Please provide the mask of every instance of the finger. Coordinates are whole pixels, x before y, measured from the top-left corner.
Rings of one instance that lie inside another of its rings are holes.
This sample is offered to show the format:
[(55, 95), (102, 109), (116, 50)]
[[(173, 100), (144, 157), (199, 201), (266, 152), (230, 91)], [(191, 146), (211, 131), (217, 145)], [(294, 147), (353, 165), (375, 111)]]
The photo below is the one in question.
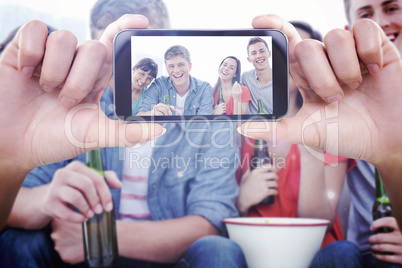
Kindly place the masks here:
[(352, 33), (348, 31), (344, 30), (337, 29), (331, 31), (325, 36), (324, 41), (328, 56), (330, 60), (333, 69), (339, 81), (348, 86), (352, 89), (356, 89), (362, 81), (362, 77), (360, 69), (360, 65), (356, 50), (355, 42)]
[(94, 102), (98, 100), (98, 93), (106, 87), (106, 80), (104, 85), (96, 89), (95, 83), (101, 74), (100, 71), (103, 67), (107, 54), (106, 49), (102, 43), (90, 39), (78, 47), (72, 67), (65, 83), (59, 95), (60, 102), (66, 107), (70, 108), (74, 106), (87, 96), (91, 92), (92, 101)]
[(287, 36), (288, 42), (289, 62), (290, 68), (290, 72), (296, 81), (300, 81), (300, 73), (299, 66), (295, 57), (294, 52), (297, 45), (302, 39), (297, 31), (293, 25), (276, 15), (268, 14), (270, 15), (260, 15), (253, 19), (252, 24), (253, 28), (259, 28), (276, 29), (281, 31)]
[(386, 262), (395, 263), (397, 264), (402, 262), (402, 256), (398, 255), (392, 255), (378, 254), (374, 252), (373, 253), (373, 257), (379, 260)]
[(400, 232), (396, 232), (394, 231), (395, 232), (382, 233), (378, 233), (369, 237), (369, 243), (373, 245), (378, 244), (382, 244), (387, 243), (391, 244), (402, 245), (402, 239), (401, 234)]
[(289, 45), (289, 53), (293, 52), (296, 45), (302, 40), (295, 27), (288, 22), (276, 15), (270, 14), (266, 14), (268, 15), (262, 15), (255, 17), (252, 21), (252, 26), (257, 29), (265, 29), (263, 28), (272, 29), (276, 29), (281, 31), (287, 36)]
[(278, 190), (277, 189), (268, 187), (267, 190), (268, 195), (267, 196), (273, 195), (277, 195), (278, 194)]
[[(104, 136), (101, 132), (99, 143), (100, 148), (107, 147), (131, 147), (140, 142), (150, 141), (159, 137), (166, 133), (166, 129), (159, 124), (147, 123), (139, 123), (129, 124), (122, 122), (118, 120), (111, 120), (106, 123), (108, 123), (109, 129), (108, 136)], [(95, 133), (91, 133), (96, 137), (97, 129), (94, 129)]]
[(395, 218), (393, 217), (384, 217), (373, 221), (373, 222), (370, 228), (373, 231), (381, 227), (388, 227), (394, 229), (394, 230), (399, 231), (398, 225)]
[(41, 63), (45, 50), (45, 45), (47, 38), (48, 31), (47, 27), (44, 23), (37, 21), (32, 21), (23, 25), (17, 34), (12, 43), (15, 46), (19, 48), (18, 57), (18, 69), (23, 75), (27, 77), (31, 77), (35, 70), (37, 66)]
[(46, 51), (43, 62), (40, 80), (39, 82), (44, 90), (49, 92), (62, 84), (65, 80), (68, 74), (74, 57), (77, 44), (77, 40), (75, 36), (70, 32), (66, 31), (56, 31), (49, 35), (46, 44)]
[(98, 80), (95, 85), (95, 88), (101, 88), (105, 86), (109, 81), (112, 75), (113, 55), (113, 41), (116, 35), (121, 31), (126, 29), (141, 28), (147, 28), (149, 25), (148, 19), (142, 15), (126, 14), (119, 18), (119, 19), (108, 25), (101, 37), (100, 41), (105, 47), (107, 52), (107, 56), (103, 68), (101, 72)]
[(377, 24), (370, 20), (361, 20), (355, 23), (353, 30), (356, 42), (356, 48), (358, 52), (359, 56), (361, 60), (366, 66), (368, 70), (371, 74), (377, 73), (382, 68), (383, 62), (382, 51), (383, 53), (382, 46), (386, 43), (390, 43)]
[(57, 212), (54, 216), (62, 220), (79, 223), (85, 222), (84, 221), (91, 216), (92, 218), (93, 214), (89, 214), (89, 216), (88, 215), (76, 212), (64, 205), (60, 204), (55, 204), (55, 207), (54, 207)]
[[(64, 205), (56, 204), (55, 206), (56, 214), (60, 219), (72, 221), (78, 222), (77, 221), (81, 222), (85, 220), (85, 218), (89, 218), (93, 216), (94, 212), (90, 208), (88, 203), (86, 199), (82, 193), (76, 189), (69, 187), (63, 187), (63, 192), (62, 190), (59, 194), (60, 199)], [(75, 212), (71, 209), (66, 206), (71, 205), (72, 206), (80, 211), (80, 213)], [(63, 209), (60, 208), (63, 207)], [(78, 216), (81, 215), (81, 217)]]
[[(55, 174), (55, 179), (56, 183), (60, 183), (69, 187), (66, 187), (74, 190), (74, 193), (70, 191), (68, 192), (72, 196), (64, 195), (64, 201), (74, 206), (81, 211), (84, 215), (93, 215), (90, 210), (100, 213), (102, 212), (102, 207), (99, 206), (100, 202), (100, 199), (98, 195), (98, 192), (93, 183), (94, 179), (90, 177), (98, 177), (102, 178), (99, 174), (95, 172), (80, 162), (76, 161), (77, 162), (73, 162), (66, 167), (57, 171), (57, 177)], [(83, 199), (81, 201), (80, 195)], [(80, 196), (77, 195), (79, 192)]]
[(302, 123), (303, 125), (303, 119), (299, 119), (296, 117), (284, 119), (278, 122), (247, 122), (242, 124), (237, 130), (241, 135), (255, 139), (262, 139), (267, 141), (271, 141), (275, 140), (279, 144), (284, 143), (288, 143), (297, 144), (301, 143), (302, 138), (301, 134)]
[(382, 253), (388, 252), (393, 253), (399, 253), (400, 255), (400, 246), (398, 245), (393, 244), (389, 243), (383, 243), (379, 244), (376, 244), (371, 246), (371, 250), (374, 252), (379, 253), (383, 252)]
[(108, 54), (107, 63), (108, 64), (112, 65), (113, 45), (113, 41), (116, 35), (121, 31), (126, 29), (135, 28), (147, 28), (149, 25), (148, 19), (145, 16), (141, 15), (126, 14), (121, 17), (117, 20), (109, 25), (105, 30), (100, 39), (100, 42), (104, 44), (107, 49)]
[(343, 97), (343, 91), (339, 84), (330, 64), (323, 44), (315, 40), (309, 39), (305, 39), (298, 44), (295, 49), (295, 55), (302, 71), (303, 75), (303, 80), (307, 80), (307, 84), (303, 83), (298, 83), (299, 89), (304, 91), (302, 93), (304, 101), (316, 101), (317, 97), (316, 94), (325, 101), (331, 103), (336, 101), (340, 101)]
[(109, 211), (112, 209), (109, 204), (112, 203), (112, 199), (110, 191), (104, 178), (98, 173), (94, 170), (79, 162), (74, 162), (69, 165), (71, 170), (78, 174), (75, 176), (80, 176), (80, 185), (77, 185), (76, 180), (70, 180), (71, 186), (73, 187), (77, 187), (85, 197), (88, 203), (94, 212), (98, 214), (102, 213), (103, 210)]
[(118, 189), (122, 187), (122, 183), (121, 182), (118, 178), (116, 173), (113, 171), (106, 171), (104, 172), (106, 181), (110, 188), (114, 189)]

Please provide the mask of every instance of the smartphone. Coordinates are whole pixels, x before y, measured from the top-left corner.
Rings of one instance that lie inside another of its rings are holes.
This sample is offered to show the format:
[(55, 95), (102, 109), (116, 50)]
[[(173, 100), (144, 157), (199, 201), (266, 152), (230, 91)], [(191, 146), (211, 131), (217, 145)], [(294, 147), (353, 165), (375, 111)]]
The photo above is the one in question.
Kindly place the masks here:
[(246, 121), (279, 120), (288, 113), (288, 42), (285, 34), (280, 31), (272, 29), (212, 30), (176, 30), (130, 29), (121, 32), (114, 38), (114, 107), (116, 116), (126, 122), (170, 122), (203, 121)]

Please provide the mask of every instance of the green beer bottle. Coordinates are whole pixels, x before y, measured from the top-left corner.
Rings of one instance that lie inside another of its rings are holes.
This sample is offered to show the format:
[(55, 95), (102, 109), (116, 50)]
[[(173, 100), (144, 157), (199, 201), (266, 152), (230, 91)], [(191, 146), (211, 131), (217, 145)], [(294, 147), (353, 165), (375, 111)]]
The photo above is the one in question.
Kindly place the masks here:
[(170, 96), (166, 95), (164, 97), (164, 105), (169, 106), (170, 105), (169, 101), (169, 97)]
[[(390, 201), (383, 184), (381, 178), (377, 169), (375, 169), (375, 177), (376, 193), (375, 202), (374, 202), (372, 211), (373, 215), (373, 220), (377, 220), (377, 219), (385, 217), (389, 217), (393, 215), (391, 206)], [(384, 233), (391, 232), (394, 230), (391, 228), (386, 227), (382, 227), (375, 230), (375, 233)]]
[[(107, 267), (112, 266), (118, 255), (117, 239), (115, 221), (115, 216), (114, 205), (112, 211), (108, 212), (103, 211), (101, 214), (96, 214), (91, 218), (82, 224), (85, 259), (89, 267)], [(87, 152), (87, 166), (98, 172), (101, 176), (105, 177), (102, 162), (101, 150), (99, 149)]]
[[(266, 165), (271, 164), (271, 160), (268, 149), (268, 145), (266, 141), (264, 140), (255, 140), (254, 147), (254, 151), (250, 161), (250, 170)], [(265, 198), (265, 199), (260, 202), (260, 204), (273, 204), (274, 202), (274, 196), (272, 195)], [(258, 100), (258, 114), (264, 114), (264, 112), (262, 100)]]
[[(220, 86), (219, 90), (219, 94), (218, 96), (217, 105), (218, 105), (222, 103), (225, 103), (223, 96), (222, 88)], [(227, 113), (222, 113), (225, 114)]]
[[(267, 142), (264, 140), (260, 140), (256, 139), (254, 145), (254, 149), (253, 154), (250, 160), (250, 169), (251, 171), (255, 169), (256, 168), (262, 167), (265, 165), (271, 164), (271, 159), (268, 151)], [(271, 195), (261, 201), (260, 204), (270, 204), (274, 203), (274, 197), (275, 196)]]
[(261, 114), (265, 114), (263, 106), (263, 103), (261, 99), (259, 99), (258, 102), (258, 114), (263, 115)]
[[(170, 108), (169, 96), (167, 95), (165, 95), (164, 98), (164, 105), (168, 106)], [(175, 112), (172, 112), (173, 115), (175, 115)]]

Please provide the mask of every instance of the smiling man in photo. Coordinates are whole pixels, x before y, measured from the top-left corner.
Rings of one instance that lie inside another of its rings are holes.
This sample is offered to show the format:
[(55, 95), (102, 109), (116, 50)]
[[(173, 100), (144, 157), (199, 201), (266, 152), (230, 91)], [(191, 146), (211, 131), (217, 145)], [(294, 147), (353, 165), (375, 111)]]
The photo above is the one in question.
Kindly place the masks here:
[(264, 113), (273, 113), (272, 76), (272, 69), (269, 62), (271, 55), (271, 53), (265, 40), (259, 37), (254, 37), (249, 40), (247, 48), (248, 55), (247, 59), (255, 68), (242, 74), (242, 82), (250, 91), (252, 100), (249, 107), (249, 114), (258, 114), (258, 101), (261, 100), (263, 104)]
[[(213, 112), (213, 103), (212, 88), (210, 84), (195, 78), (190, 75), (192, 65), (189, 51), (184, 47), (180, 45), (174, 45), (165, 52), (165, 63), (168, 77), (163, 76), (156, 79), (149, 88), (147, 97), (144, 100), (138, 111), (138, 116), (149, 115), (211, 115)], [(165, 97), (168, 95), (169, 105), (165, 105)]]

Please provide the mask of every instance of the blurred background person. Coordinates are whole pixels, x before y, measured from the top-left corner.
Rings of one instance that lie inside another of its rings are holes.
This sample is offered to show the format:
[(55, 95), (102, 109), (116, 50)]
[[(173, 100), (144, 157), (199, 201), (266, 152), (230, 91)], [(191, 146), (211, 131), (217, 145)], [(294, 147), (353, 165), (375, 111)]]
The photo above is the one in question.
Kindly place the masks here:
[[(272, 167), (258, 168), (250, 171), (248, 163), (253, 152), (252, 142), (247, 138), (243, 148), (242, 173), (240, 184), (240, 191), (237, 201), (237, 205), (240, 215), (251, 217), (298, 217), (321, 218), (329, 219), (331, 223), (324, 238), (321, 249), (314, 259), (311, 267), (360, 267), (361, 261), (358, 249), (353, 243), (344, 240), (342, 229), (337, 213), (339, 194), (329, 197), (327, 193), (339, 193), (343, 187), (336, 182), (342, 181), (346, 174), (349, 165), (354, 163), (347, 159), (337, 157), (324, 153), (321, 159), (316, 158), (303, 145), (281, 144), (276, 144), (275, 147), (268, 146), (272, 162)], [(302, 99), (295, 83), (290, 77), (289, 86), (289, 117), (294, 116), (299, 110), (302, 104)], [(312, 38), (321, 41), (321, 35), (304, 22), (298, 21), (292, 23), (296, 28), (303, 39)], [(261, 201), (271, 195), (275, 196), (273, 204), (260, 204)], [(336, 167), (328, 166), (336, 163)]]
[[(358, 245), (363, 258), (365, 267), (398, 267), (402, 267), (402, 235), (394, 217), (386, 217), (373, 221), (372, 210), (375, 197), (375, 181), (374, 166), (363, 160), (357, 160), (357, 165), (348, 172), (346, 181), (349, 189), (351, 200), (349, 215), (347, 234), (347, 239), (354, 242)], [(394, 1), (378, 0), (344, 0), (345, 13), (349, 24), (344, 28), (352, 31), (352, 27), (357, 20), (366, 18), (374, 20), (383, 30), (388, 37), (402, 54), (402, 1), (398, 0)], [(389, 227), (395, 231), (388, 233), (382, 233), (374, 234), (375, 230), (382, 227)]]

